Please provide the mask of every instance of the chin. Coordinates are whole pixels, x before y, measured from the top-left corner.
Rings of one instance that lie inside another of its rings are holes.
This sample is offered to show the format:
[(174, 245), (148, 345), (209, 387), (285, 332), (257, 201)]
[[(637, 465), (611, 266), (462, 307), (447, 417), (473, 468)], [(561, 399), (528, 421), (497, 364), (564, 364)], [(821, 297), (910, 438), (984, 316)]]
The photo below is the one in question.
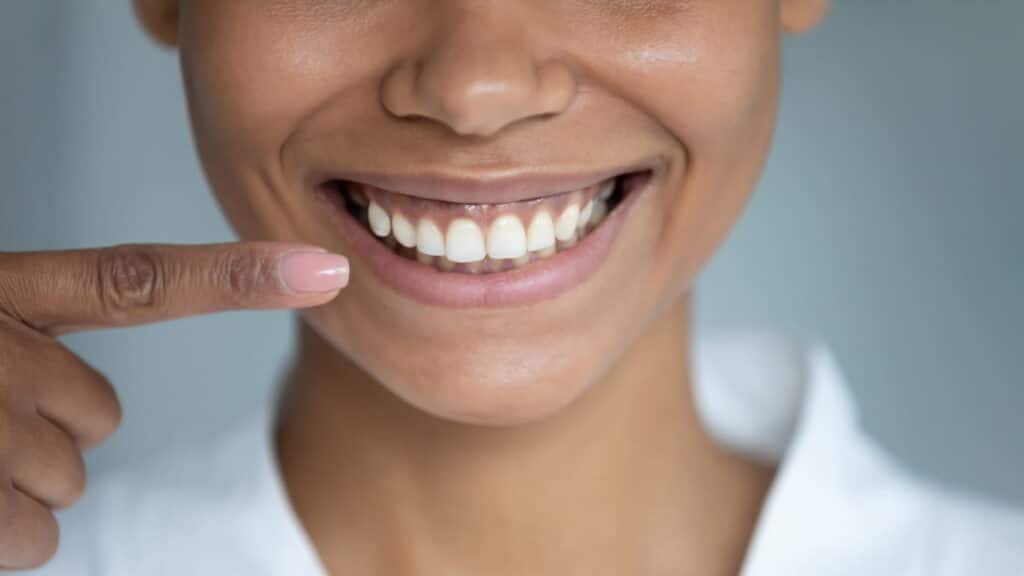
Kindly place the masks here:
[(560, 412), (575, 401), (583, 392), (586, 387), (581, 384), (566, 386), (566, 378), (525, 374), (510, 375), (493, 370), (470, 373), (471, 368), (465, 372), (429, 374), (396, 374), (394, 380), (384, 381), (384, 385), (411, 405), (438, 418), (468, 424), (499, 427), (520, 426), (542, 421)]
[[(530, 424), (546, 419), (565, 409), (581, 396), (598, 375), (592, 373), (599, 368), (579, 353), (571, 334), (541, 339), (515, 336), (507, 338), (482, 338), (477, 335), (457, 339), (440, 337), (421, 341), (429, 344), (416, 346), (408, 342), (418, 340), (405, 331), (406, 338), (378, 335), (367, 325), (351, 318), (345, 319), (328, 305), (304, 314), (304, 319), (333, 349), (342, 363), (353, 365), (354, 372), (369, 380), (371, 385), (387, 390), (404, 404), (436, 418), (467, 424), (500, 427)], [(360, 326), (359, 330), (348, 330), (352, 326)]]

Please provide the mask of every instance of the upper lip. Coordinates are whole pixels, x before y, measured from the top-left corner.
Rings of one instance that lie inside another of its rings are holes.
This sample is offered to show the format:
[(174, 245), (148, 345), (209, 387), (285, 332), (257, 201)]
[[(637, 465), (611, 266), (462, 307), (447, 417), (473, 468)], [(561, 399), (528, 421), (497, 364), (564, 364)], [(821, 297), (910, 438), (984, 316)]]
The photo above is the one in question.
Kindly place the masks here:
[(654, 162), (642, 162), (618, 167), (582, 172), (543, 172), (524, 170), (472, 175), (454, 175), (433, 171), (402, 173), (391, 173), (348, 171), (333, 174), (331, 179), (362, 183), (393, 192), (433, 200), (462, 203), (504, 203), (521, 201), (550, 196), (585, 188), (626, 173), (654, 169)]

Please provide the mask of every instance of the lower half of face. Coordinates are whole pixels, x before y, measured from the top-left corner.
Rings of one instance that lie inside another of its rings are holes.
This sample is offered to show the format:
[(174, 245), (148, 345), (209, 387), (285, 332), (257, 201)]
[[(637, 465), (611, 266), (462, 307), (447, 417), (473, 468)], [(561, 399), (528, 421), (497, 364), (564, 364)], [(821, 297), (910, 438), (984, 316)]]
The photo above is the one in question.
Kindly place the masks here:
[(253, 3), (213, 0), (183, 3), (181, 49), (193, 127), (203, 165), (224, 211), (242, 238), (309, 242), (348, 255), (352, 268), (350, 284), (335, 301), (303, 313), (315, 330), (381, 384), (416, 407), (441, 417), (484, 424), (507, 424), (537, 420), (562, 409), (603, 378), (667, 306), (683, 294), (744, 209), (770, 147), (777, 103), (779, 38), (776, 2), (741, 0), (636, 3), (502, 2), (483, 14), (467, 3), (418, 0), (324, 7), (323, 2)]

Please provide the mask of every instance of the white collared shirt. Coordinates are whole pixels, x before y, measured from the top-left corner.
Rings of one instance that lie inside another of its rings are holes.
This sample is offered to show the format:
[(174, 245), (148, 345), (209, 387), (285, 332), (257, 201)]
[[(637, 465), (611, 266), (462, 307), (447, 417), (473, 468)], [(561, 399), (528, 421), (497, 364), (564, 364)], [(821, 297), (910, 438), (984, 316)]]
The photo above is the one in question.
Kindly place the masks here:
[[(744, 562), (742, 576), (1024, 575), (1024, 512), (956, 491), (908, 473), (859, 428), (857, 412), (831, 352), (821, 342), (805, 342), (771, 331), (738, 331), (697, 338), (694, 345), (694, 392), (703, 426), (717, 442), (779, 466)], [(160, 454), (144, 464), (112, 471), (91, 480), (87, 493), (75, 507), (58, 512), (62, 539), (55, 559), (33, 574), (40, 576), (150, 576), (259, 575), (326, 576), (326, 572), (289, 502), (277, 467), (272, 440), (274, 407), (270, 404), (219, 440)]]

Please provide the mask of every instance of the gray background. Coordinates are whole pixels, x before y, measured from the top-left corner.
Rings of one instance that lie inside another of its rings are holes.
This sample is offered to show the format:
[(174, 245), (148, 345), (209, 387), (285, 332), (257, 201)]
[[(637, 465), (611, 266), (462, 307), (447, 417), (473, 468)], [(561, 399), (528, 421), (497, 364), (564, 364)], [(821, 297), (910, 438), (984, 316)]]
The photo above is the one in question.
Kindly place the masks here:
[[(1017, 0), (837, 0), (830, 20), (812, 35), (787, 41), (784, 97), (775, 147), (760, 188), (737, 229), (699, 282), (699, 326), (769, 325), (820, 336), (830, 343), (851, 383), (870, 432), (915, 469), (956, 484), (1024, 505), (1024, 379), (1021, 375), (1024, 275), (1021, 256), (1024, 234), (1017, 221), (1024, 212), (1024, 63), (1024, 3)], [(0, 169), (0, 250), (47, 249), (141, 241), (206, 242), (233, 238), (208, 194), (193, 153), (175, 56), (150, 45), (136, 27), (127, 1), (5, 0), (0, 3)], [(289, 351), (293, 327), (289, 313), (230, 313), (149, 327), (74, 335), (65, 341), (117, 383), (127, 416), (112, 442), (88, 454), (92, 471), (136, 459), (155, 449), (205, 435), (229, 425), (271, 388)]]

